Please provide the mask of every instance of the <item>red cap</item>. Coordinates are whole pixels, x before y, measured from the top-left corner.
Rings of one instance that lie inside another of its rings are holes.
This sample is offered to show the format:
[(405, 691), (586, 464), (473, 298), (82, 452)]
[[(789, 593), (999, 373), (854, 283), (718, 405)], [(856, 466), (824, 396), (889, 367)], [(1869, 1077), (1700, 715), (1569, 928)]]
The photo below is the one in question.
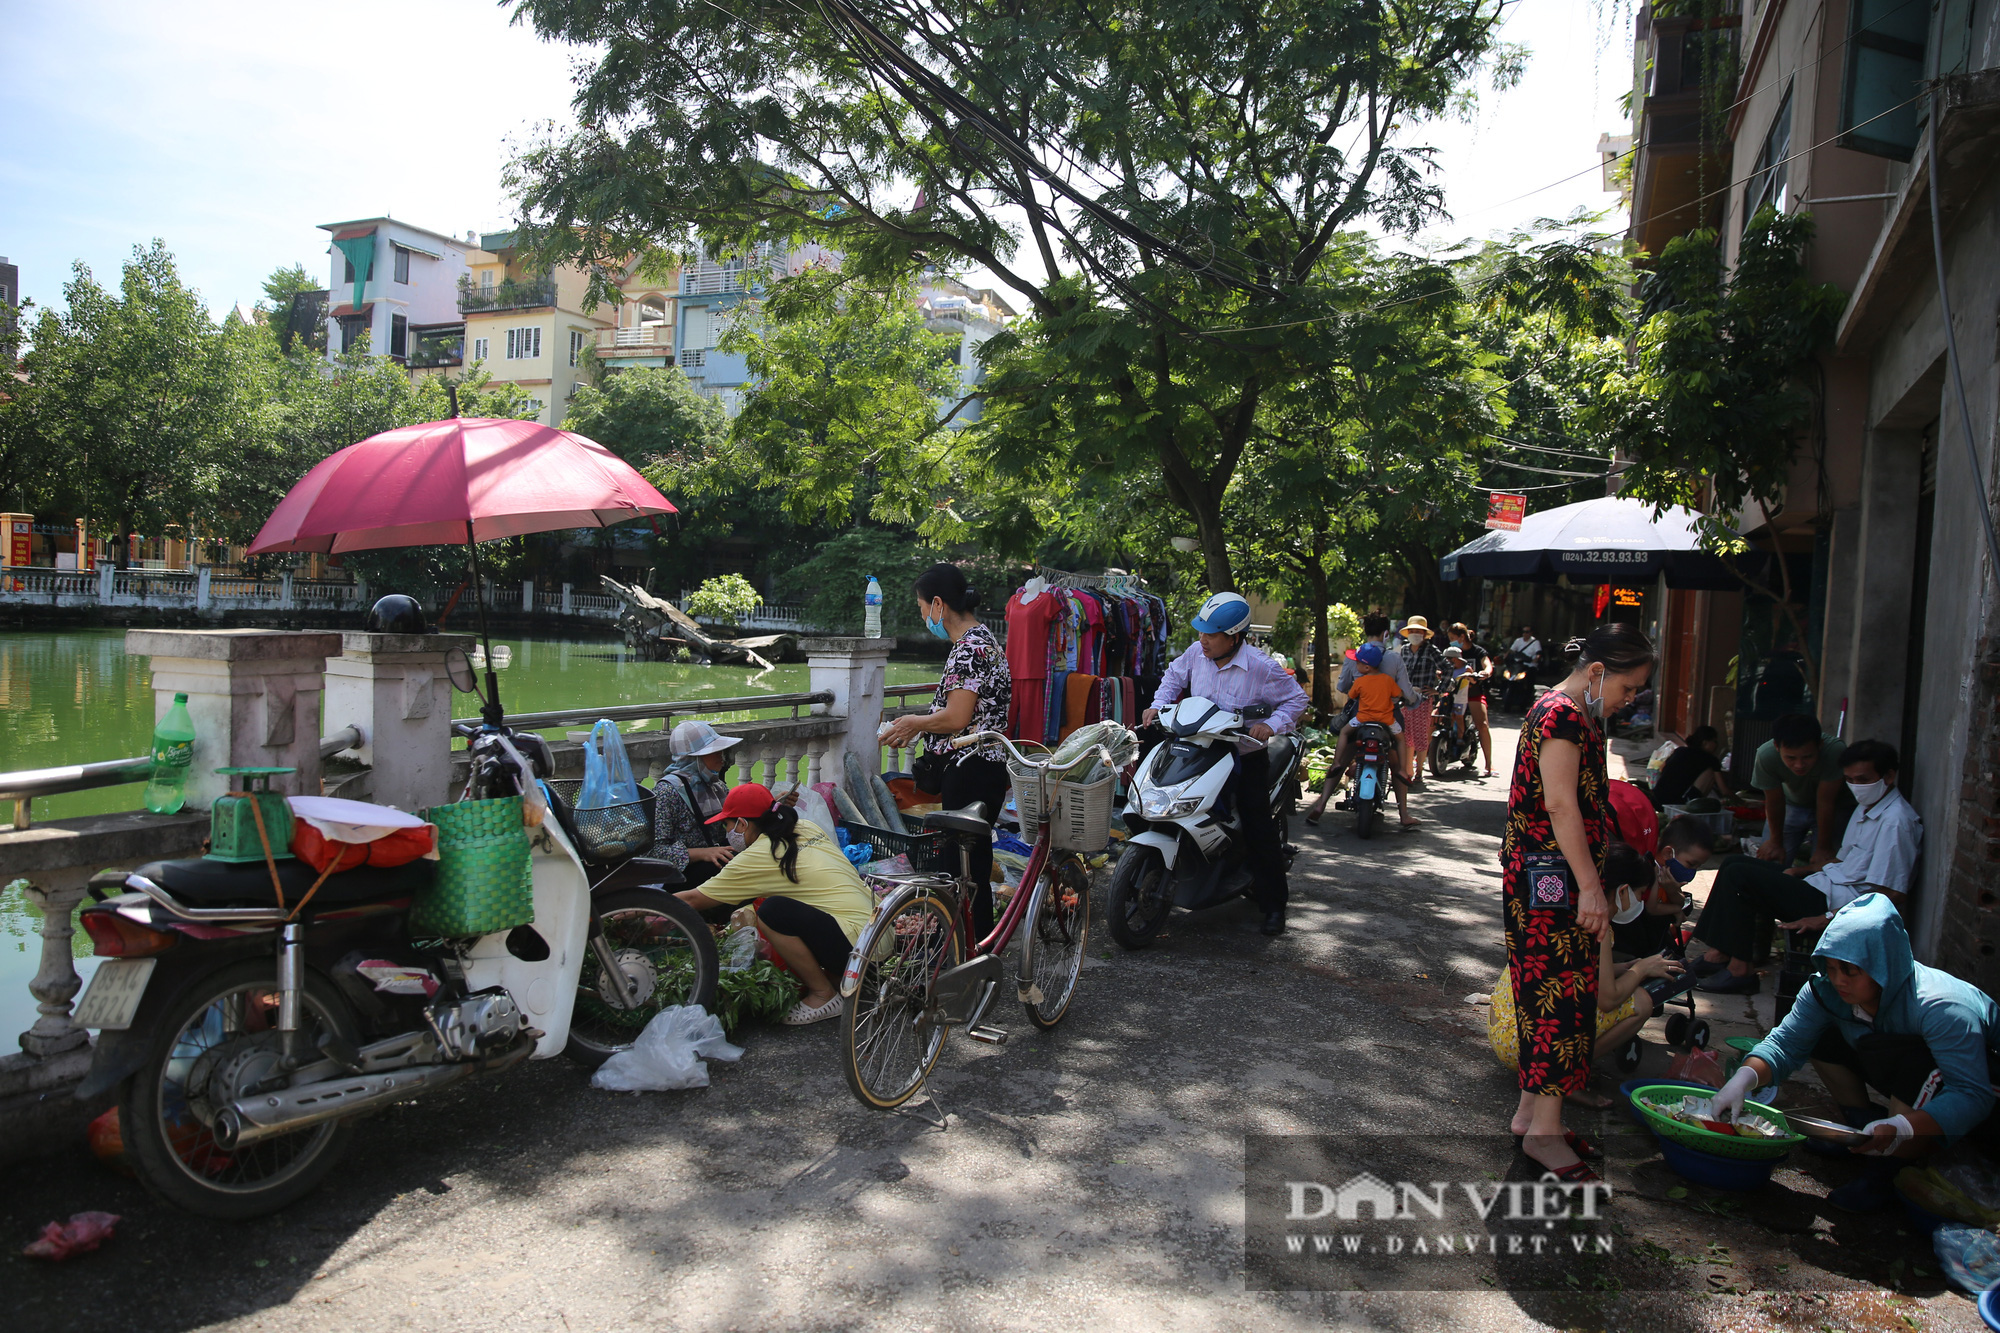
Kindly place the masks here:
[(728, 792), (720, 812), (705, 822), (711, 824), (727, 819), (756, 819), (768, 813), (775, 805), (775, 798), (767, 787), (758, 783), (744, 783), (733, 788)]

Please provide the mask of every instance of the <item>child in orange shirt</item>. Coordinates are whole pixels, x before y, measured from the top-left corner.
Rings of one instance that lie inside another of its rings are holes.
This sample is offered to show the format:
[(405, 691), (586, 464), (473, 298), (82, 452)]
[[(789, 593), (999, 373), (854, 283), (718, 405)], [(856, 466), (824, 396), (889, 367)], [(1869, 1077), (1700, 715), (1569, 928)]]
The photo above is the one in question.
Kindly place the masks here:
[(1397, 739), (1397, 752), (1393, 771), (1395, 792), (1402, 824), (1407, 828), (1420, 823), (1408, 814), (1406, 785), (1401, 776), (1407, 761), (1407, 748), (1398, 714), (1402, 698), (1401, 687), (1381, 667), (1384, 653), (1380, 643), (1364, 643), (1356, 654), (1357, 677), (1347, 693), (1354, 712), (1342, 728), (1335, 763), (1326, 776), (1322, 794), (1306, 821), (1316, 825), (1328, 798), (1345, 773), (1352, 754), (1358, 727), (1365, 722), (1385, 726)]

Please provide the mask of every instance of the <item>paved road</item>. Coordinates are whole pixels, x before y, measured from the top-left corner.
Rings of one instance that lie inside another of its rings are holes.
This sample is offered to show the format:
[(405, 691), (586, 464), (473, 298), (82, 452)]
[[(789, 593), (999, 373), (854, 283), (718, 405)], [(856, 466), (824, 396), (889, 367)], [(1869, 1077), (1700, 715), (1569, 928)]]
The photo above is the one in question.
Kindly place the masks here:
[[(1291, 932), (1267, 941), (1246, 903), (1180, 921), (1150, 952), (1092, 957), (1070, 1019), (1052, 1036), (1017, 1025), (1005, 1047), (953, 1039), (932, 1082), (948, 1127), (859, 1108), (837, 1072), (834, 1027), (752, 1030), (740, 1065), (715, 1065), (709, 1090), (633, 1097), (593, 1092), (580, 1070), (556, 1060), (370, 1120), (346, 1169), (312, 1199), (258, 1225), (212, 1225), (176, 1214), (78, 1154), (13, 1172), (0, 1205), (0, 1233), (23, 1244), (44, 1220), (106, 1208), (128, 1219), (106, 1251), (60, 1267), (0, 1259), (9, 1330), (354, 1329), (1189, 1329), (1498, 1329), (1607, 1326), (1661, 1330), (1978, 1328), (1967, 1301), (1943, 1292), (1925, 1246), (1887, 1221), (1855, 1222), (1822, 1204), (1845, 1168), (1789, 1164), (1752, 1204), (1698, 1189), (1680, 1196), (1644, 1140), (1607, 1115), (1623, 1245), (1648, 1257), (1582, 1292), (1266, 1293), (1245, 1290), (1242, 1253), (1244, 1135), (1319, 1132), (1458, 1134), (1502, 1129), (1514, 1093), (1466, 996), (1487, 990), (1501, 961), (1495, 857), (1503, 784), (1461, 779), (1418, 798), (1426, 829), (1359, 842), (1340, 815), (1300, 835)], [(1504, 1138), (1470, 1148), (1494, 1178), (1529, 1179)]]

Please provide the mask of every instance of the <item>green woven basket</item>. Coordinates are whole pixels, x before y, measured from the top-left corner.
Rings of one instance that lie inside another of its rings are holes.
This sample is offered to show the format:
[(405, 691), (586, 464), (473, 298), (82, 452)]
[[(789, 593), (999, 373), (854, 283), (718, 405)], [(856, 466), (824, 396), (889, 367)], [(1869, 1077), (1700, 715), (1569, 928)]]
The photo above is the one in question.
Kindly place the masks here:
[(1804, 1137), (1792, 1131), (1782, 1112), (1760, 1103), (1746, 1101), (1745, 1110), (1779, 1126), (1785, 1133), (1779, 1138), (1750, 1138), (1719, 1133), (1676, 1120), (1659, 1109), (1659, 1105), (1675, 1105), (1688, 1095), (1699, 1095), (1695, 1090), (1682, 1086), (1651, 1085), (1633, 1090), (1631, 1100), (1653, 1132), (1690, 1148), (1713, 1155), (1753, 1161), (1783, 1158), (1796, 1145), (1804, 1142)]
[(414, 936), (448, 938), (488, 934), (530, 923), (534, 918), (529, 840), (523, 822), (523, 799), (518, 796), (462, 802), (433, 807), (422, 813), (438, 828), (439, 869), (432, 886), (417, 897), (408, 920)]

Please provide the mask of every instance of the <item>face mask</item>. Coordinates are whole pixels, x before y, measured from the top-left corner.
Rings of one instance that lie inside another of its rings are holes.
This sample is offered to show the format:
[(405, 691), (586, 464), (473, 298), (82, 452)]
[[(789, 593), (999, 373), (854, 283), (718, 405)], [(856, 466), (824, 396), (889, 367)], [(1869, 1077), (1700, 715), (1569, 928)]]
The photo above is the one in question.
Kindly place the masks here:
[(1875, 782), (1864, 784), (1847, 783), (1848, 788), (1858, 805), (1864, 808), (1870, 807), (1885, 795), (1888, 787), (1885, 779), (1879, 779)]
[(726, 840), (729, 847), (736, 851), (742, 851), (746, 845), (746, 837), (739, 829), (732, 827), (726, 832)]
[(1679, 884), (1688, 884), (1695, 878), (1696, 872), (1679, 861), (1676, 857), (1670, 856), (1666, 864), (1669, 874)]
[(1600, 691), (1594, 698), (1591, 694), (1588, 679), (1584, 691), (1584, 705), (1586, 713), (1592, 718), (1601, 721), (1605, 715), (1605, 700), (1601, 690), (1602, 678), (1599, 677)]
[(1627, 924), (1637, 919), (1644, 909), (1644, 900), (1629, 888), (1621, 886), (1617, 892), (1617, 901), (1620, 905), (1611, 918), (1618, 924)]
[(930, 634), (941, 640), (949, 640), (950, 636), (949, 632), (941, 621), (925, 617), (925, 625)]

